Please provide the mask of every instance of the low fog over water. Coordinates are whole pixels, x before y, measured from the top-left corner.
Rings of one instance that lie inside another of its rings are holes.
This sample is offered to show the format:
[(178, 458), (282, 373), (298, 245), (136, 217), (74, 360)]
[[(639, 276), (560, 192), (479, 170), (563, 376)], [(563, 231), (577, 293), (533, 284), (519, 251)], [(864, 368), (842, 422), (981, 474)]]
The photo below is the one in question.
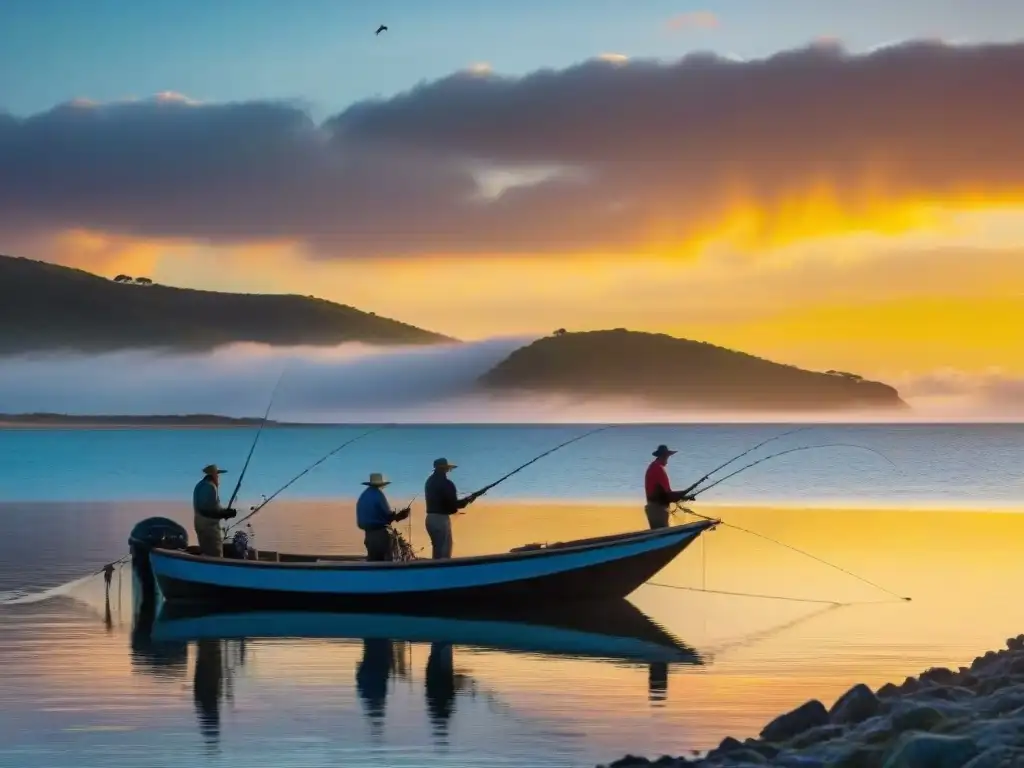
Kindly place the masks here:
[[(730, 414), (713, 414), (654, 408), (626, 400), (580, 401), (568, 396), (531, 396), (487, 395), (476, 387), (477, 378), (531, 339), (508, 337), (468, 343), (422, 347), (377, 348), (355, 343), (333, 347), (272, 348), (253, 344), (237, 344), (209, 353), (186, 354), (151, 351), (133, 351), (94, 355), (53, 353), (6, 357), (0, 365), (0, 413), (50, 412), (87, 415), (137, 415), (203, 413), (238, 417), (262, 415), (278, 377), (283, 374), (270, 417), (275, 419), (322, 422), (467, 422), (678, 421), (690, 418), (732, 420)], [(1024, 382), (995, 373), (971, 377), (947, 371), (926, 376), (887, 381), (897, 387), (914, 410), (905, 416), (843, 414), (843, 420), (870, 420), (958, 418), (1013, 419), (1024, 417)], [(744, 413), (741, 420), (807, 419), (807, 415)]]

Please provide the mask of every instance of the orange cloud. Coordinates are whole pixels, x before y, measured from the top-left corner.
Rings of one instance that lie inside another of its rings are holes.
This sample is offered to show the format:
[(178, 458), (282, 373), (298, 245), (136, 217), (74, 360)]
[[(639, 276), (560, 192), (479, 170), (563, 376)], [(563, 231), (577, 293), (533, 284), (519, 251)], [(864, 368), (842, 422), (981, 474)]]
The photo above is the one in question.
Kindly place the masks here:
[(666, 23), (669, 29), (673, 31), (678, 31), (698, 29), (705, 30), (718, 28), (720, 25), (720, 20), (713, 12), (707, 11), (692, 11), (675, 15), (668, 19)]
[(135, 277), (151, 275), (159, 262), (163, 252), (175, 246), (173, 242), (158, 240), (145, 240), (125, 236), (78, 229), (57, 233), (47, 251), (50, 259), (58, 263), (111, 277), (121, 273)]

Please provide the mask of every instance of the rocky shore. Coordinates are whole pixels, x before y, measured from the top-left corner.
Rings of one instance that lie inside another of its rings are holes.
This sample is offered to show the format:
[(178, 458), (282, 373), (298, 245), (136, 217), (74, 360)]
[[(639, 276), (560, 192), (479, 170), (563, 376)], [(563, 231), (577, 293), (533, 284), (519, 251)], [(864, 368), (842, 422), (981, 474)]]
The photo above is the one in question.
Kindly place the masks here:
[(901, 685), (887, 684), (875, 692), (864, 684), (855, 685), (829, 708), (815, 699), (765, 725), (758, 738), (742, 741), (729, 737), (704, 756), (647, 758), (629, 755), (600, 768), (624, 768), (638, 766), (722, 768), (773, 766), (793, 768), (1024, 768), (1024, 635), (1007, 640), (1007, 649), (977, 657), (968, 669), (933, 668), (914, 678), (907, 678)]

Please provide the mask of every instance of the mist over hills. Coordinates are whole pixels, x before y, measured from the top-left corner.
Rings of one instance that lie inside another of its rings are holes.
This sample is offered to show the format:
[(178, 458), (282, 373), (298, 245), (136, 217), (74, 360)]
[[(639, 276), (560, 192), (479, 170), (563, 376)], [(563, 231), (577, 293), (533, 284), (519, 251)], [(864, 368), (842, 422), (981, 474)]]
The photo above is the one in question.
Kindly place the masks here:
[(293, 295), (234, 294), (114, 281), (75, 269), (18, 258), (0, 257), (0, 352), (7, 362), (0, 369), (0, 401), (6, 414), (41, 414), (16, 420), (24, 424), (60, 424), (62, 415), (127, 417), (208, 414), (242, 419), (262, 412), (273, 378), (286, 370), (285, 388), (291, 409), (285, 420), (329, 421), (422, 418), (429, 410), (441, 420), (527, 420), (600, 413), (610, 420), (641, 413), (656, 420), (702, 413), (775, 413), (896, 411), (908, 409), (895, 388), (848, 373), (808, 371), (702, 342), (622, 329), (569, 333), (562, 329), (544, 338), (510, 337), (469, 343), (329, 301)]

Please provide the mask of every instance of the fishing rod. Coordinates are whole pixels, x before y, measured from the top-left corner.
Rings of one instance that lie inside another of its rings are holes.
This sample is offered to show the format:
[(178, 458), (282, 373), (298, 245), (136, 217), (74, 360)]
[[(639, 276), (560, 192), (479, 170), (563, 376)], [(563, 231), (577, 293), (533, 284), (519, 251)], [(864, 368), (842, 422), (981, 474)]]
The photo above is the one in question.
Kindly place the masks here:
[(775, 440), (809, 429), (809, 426), (805, 426), (787, 431), (769, 438), (741, 453), (712, 470), (683, 491), (682, 495), (689, 496), (699, 485), (707, 480), (713, 475), (741, 458)]
[(260, 504), (252, 508), (249, 514), (228, 526), (225, 532), (230, 531), (255, 515), (281, 493), (306, 474), (349, 445), (365, 437), (395, 425), (383, 425), (364, 432), (338, 446), (301, 472), (272, 494), (264, 499)]
[(836, 447), (849, 447), (871, 452), (886, 460), (893, 468), (898, 469), (897, 465), (887, 456), (878, 450), (856, 444), (842, 443), (831, 443), (801, 446), (774, 453), (750, 463), (719, 479), (707, 486), (696, 491), (694, 497), (711, 489), (723, 482), (763, 462), (792, 453), (819, 448)]
[[(911, 598), (899, 594), (850, 571), (805, 551), (757, 532), (730, 523), (705, 516), (677, 504), (680, 509), (699, 518), (740, 531), (793, 551), (852, 577), (864, 583), (901, 600), (909, 602)], [(701, 493), (742, 472), (767, 460), (800, 451), (830, 447), (850, 447), (868, 451), (880, 456), (897, 469), (897, 465), (882, 452), (868, 447), (855, 444), (841, 443), (829, 443), (805, 446), (801, 446), (775, 453), (744, 466), (703, 489), (697, 492)]]
[(232, 508), (239, 492), (246, 472), (264, 427), (268, 419), (271, 408), (276, 394), (287, 368), (287, 365), (281, 372), (271, 393), (270, 400), (243, 467), (240, 473), (233, 492), (227, 505), (228, 510)]
[(588, 431), (558, 445), (539, 455), (508, 473), (502, 477), (470, 495), (476, 497), (484, 494), (488, 491), (534, 463), (560, 449), (591, 435), (616, 427), (617, 425), (608, 425)]

